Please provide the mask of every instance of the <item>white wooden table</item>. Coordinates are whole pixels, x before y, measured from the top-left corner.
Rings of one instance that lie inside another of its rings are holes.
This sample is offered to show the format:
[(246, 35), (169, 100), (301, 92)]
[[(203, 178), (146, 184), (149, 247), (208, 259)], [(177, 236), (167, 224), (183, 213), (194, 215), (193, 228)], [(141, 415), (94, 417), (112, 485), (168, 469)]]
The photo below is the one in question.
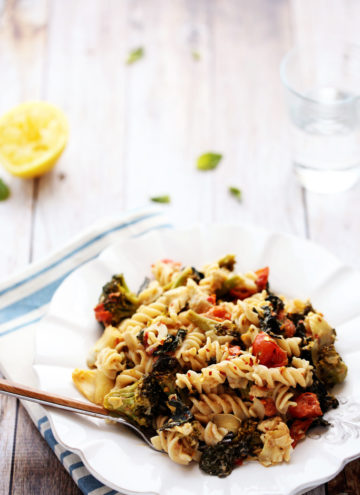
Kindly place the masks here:
[[(360, 224), (360, 184), (345, 194), (322, 196), (308, 193), (299, 186), (291, 171), (287, 118), (279, 75), (279, 63), (284, 53), (297, 41), (341, 35), (359, 42), (360, 3), (355, 0), (79, 0), (0, 0), (0, 113), (24, 100), (46, 99), (62, 107), (70, 122), (70, 139), (66, 150), (53, 172), (39, 179), (24, 181), (10, 177), (1, 169), (0, 176), (11, 186), (12, 198), (0, 204), (0, 279), (42, 257), (103, 216), (147, 204), (151, 196), (171, 194), (171, 204), (163, 206), (174, 225), (218, 221), (246, 221), (274, 230), (293, 233), (319, 242), (348, 263), (359, 266)], [(0, 494), (75, 494), (79, 491), (35, 430), (21, 406), (11, 399), (0, 398)], [(359, 494), (360, 462), (354, 462), (333, 481), (311, 492), (318, 494)], [(204, 173), (195, 170), (196, 157), (209, 149), (225, 155), (217, 171)], [(130, 50), (139, 46), (145, 47), (145, 57), (130, 67), (124, 63)], [(228, 186), (238, 186), (243, 192), (242, 204), (228, 194)], [(193, 51), (199, 52), (200, 60), (194, 60)]]

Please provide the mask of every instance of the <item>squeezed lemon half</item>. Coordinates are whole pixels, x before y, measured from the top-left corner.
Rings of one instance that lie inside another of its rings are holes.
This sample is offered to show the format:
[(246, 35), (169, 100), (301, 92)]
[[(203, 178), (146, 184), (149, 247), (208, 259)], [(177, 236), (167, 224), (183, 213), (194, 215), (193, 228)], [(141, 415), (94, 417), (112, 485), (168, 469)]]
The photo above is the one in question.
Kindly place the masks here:
[(67, 120), (63, 112), (55, 106), (43, 101), (35, 101), (21, 104), (15, 107), (0, 118), (0, 163), (12, 174), (24, 178), (31, 178), (39, 176), (52, 169), (65, 147), (68, 139), (68, 125)]

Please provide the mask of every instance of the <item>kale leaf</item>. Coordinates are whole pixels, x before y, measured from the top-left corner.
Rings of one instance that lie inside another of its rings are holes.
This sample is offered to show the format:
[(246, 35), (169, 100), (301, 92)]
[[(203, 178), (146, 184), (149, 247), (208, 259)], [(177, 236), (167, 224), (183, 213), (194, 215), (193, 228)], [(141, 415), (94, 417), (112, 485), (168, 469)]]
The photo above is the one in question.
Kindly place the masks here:
[(168, 406), (173, 412), (171, 418), (158, 430), (161, 431), (166, 430), (194, 420), (194, 417), (189, 408), (182, 400), (177, 397), (176, 393), (169, 398), (168, 402)]
[(155, 351), (154, 351), (153, 355), (156, 356), (173, 352), (181, 343), (184, 339), (186, 335), (186, 330), (184, 329), (179, 329), (176, 335), (168, 335), (163, 344), (159, 345)]

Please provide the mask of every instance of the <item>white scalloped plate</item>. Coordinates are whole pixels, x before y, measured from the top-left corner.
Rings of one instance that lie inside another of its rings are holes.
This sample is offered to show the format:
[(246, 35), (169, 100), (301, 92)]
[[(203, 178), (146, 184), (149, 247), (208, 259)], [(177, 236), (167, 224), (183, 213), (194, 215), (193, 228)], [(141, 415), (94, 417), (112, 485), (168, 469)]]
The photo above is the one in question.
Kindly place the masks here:
[(270, 265), (270, 283), (273, 290), (291, 297), (311, 298), (313, 304), (338, 331), (337, 347), (348, 366), (349, 372), (345, 384), (338, 390), (342, 405), (329, 413), (334, 427), (320, 436), (313, 435), (297, 446), (289, 463), (267, 468), (256, 462), (250, 462), (237, 469), (227, 478), (221, 479), (203, 474), (195, 463), (186, 467), (175, 464), (164, 454), (154, 452), (125, 428), (75, 414), (47, 410), (56, 439), (69, 449), (79, 454), (88, 469), (103, 483), (126, 494), (191, 495), (234, 495), (239, 493), (239, 486), (248, 495), (292, 495), (306, 491), (332, 478), (346, 463), (360, 455), (360, 416), (359, 412), (360, 366), (360, 272), (343, 265), (331, 254), (313, 243), (288, 235), (270, 233), (259, 229), (236, 225), (224, 225), (163, 232), (154, 232), (138, 238), (116, 244), (107, 249), (96, 259), (83, 266), (69, 276), (55, 293), (47, 315), (43, 320), (37, 333), (35, 366), (42, 389), (76, 398), (81, 398), (70, 380), (73, 367), (85, 367), (86, 353), (102, 332), (93, 317), (93, 309), (102, 286), (114, 273), (124, 272), (130, 287), (135, 291), (149, 271), (150, 264), (161, 258), (172, 258), (197, 267), (214, 260), (229, 252), (237, 254), (237, 269), (241, 272)]

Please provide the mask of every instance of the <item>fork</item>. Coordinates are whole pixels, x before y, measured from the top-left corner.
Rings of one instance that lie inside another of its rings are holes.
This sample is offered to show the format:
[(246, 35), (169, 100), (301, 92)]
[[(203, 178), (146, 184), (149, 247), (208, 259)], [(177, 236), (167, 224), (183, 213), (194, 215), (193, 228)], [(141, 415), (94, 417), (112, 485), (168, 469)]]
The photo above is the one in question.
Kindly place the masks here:
[(58, 408), (64, 410), (102, 419), (109, 419), (119, 423), (130, 428), (134, 431), (154, 450), (160, 452), (151, 443), (150, 438), (154, 434), (145, 429), (143, 430), (125, 418), (112, 413), (101, 406), (54, 394), (29, 387), (4, 379), (0, 379), (0, 393), (21, 399), (38, 403), (50, 407)]

